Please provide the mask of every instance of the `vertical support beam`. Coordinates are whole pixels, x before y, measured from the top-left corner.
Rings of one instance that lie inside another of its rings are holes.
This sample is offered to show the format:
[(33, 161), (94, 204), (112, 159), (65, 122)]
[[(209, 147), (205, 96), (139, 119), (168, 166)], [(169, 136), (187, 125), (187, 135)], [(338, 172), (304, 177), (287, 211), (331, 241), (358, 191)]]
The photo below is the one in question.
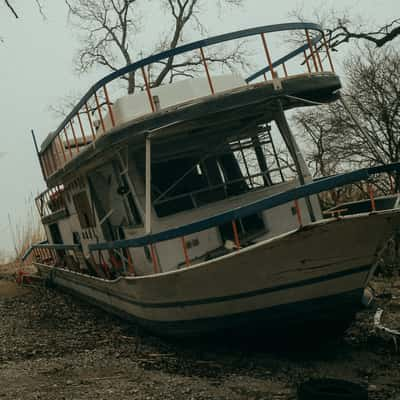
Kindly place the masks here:
[(95, 141), (96, 137), (95, 131), (94, 129), (93, 122), (91, 117), (89, 107), (88, 109), (87, 101), (85, 104), (85, 108), (87, 115), (89, 123), (91, 130), (93, 143)]
[(325, 34), (324, 32), (322, 33), (323, 39), (323, 40), (327, 55), (331, 69), (331, 70), (334, 74), (335, 72), (334, 66), (332, 61), (328, 44), (326, 40)]
[(184, 237), (181, 237), (181, 241), (184, 254), (185, 262), (185, 263), (187, 267), (190, 266), (190, 261), (187, 250), (186, 242)]
[(115, 120), (114, 116), (113, 111), (110, 100), (108, 93), (108, 91), (106, 87), (106, 85), (104, 85), (103, 88), (107, 105), (112, 124), (112, 127), (115, 127)]
[(302, 219), (301, 210), (300, 208), (298, 199), (297, 198), (294, 202), (296, 213), (297, 218), (300, 228), (303, 224), (302, 223)]
[(73, 121), (71, 117), (71, 119), (69, 122), (70, 122), (70, 126), (72, 131), (74, 141), (77, 153), (79, 153), (80, 152), (75, 130), (73, 125)]
[(94, 94), (96, 105), (100, 120), (101, 125), (103, 130), (103, 135), (106, 131), (105, 125), (103, 117), (101, 110), (101, 108), (97, 94), (97, 92), (94, 93)]
[(53, 149), (53, 142), (52, 142), (48, 145), (48, 149), (47, 151), (50, 155), (51, 160), (54, 168), (53, 167), (53, 172), (56, 172), (57, 170), (57, 165), (56, 160)]
[(374, 197), (374, 193), (373, 191), (372, 184), (368, 183), (368, 190), (371, 203), (371, 211), (374, 212), (376, 211), (376, 205)]
[(285, 63), (282, 63), (282, 67), (284, 72), (285, 77), (288, 77), (288, 74), (287, 69)]
[(241, 246), (240, 245), (239, 235), (238, 232), (236, 222), (235, 220), (232, 220), (232, 226), (234, 237), (235, 247), (236, 245), (237, 250), (239, 250)]
[(321, 72), (325, 71), (323, 70), (323, 66), (319, 52), (318, 48), (316, 44), (314, 44), (314, 48), (315, 52), (318, 62), (319, 67)]
[(305, 30), (305, 31), (308, 44), (309, 49), (313, 60), (314, 68), (315, 66), (315, 71), (318, 72), (318, 67), (314, 52), (313, 53), (313, 48), (311, 40), (308, 29)]
[(201, 57), (205, 70), (207, 76), (208, 82), (210, 88), (211, 94), (215, 95), (215, 91), (209, 71), (205, 56), (204, 51), (202, 47), (199, 48)]
[(150, 245), (151, 256), (153, 264), (153, 269), (154, 273), (159, 273), (159, 266), (156, 254), (155, 253), (154, 246), (155, 245), (151, 244)]
[(310, 65), (306, 51), (305, 49), (303, 52), (305, 60), (305, 61), (307, 68), (309, 74), (311, 74), (311, 69)]
[(82, 121), (80, 116), (80, 112), (78, 110), (77, 115), (78, 121), (80, 129), (84, 144), (85, 145), (87, 144), (87, 140), (85, 135), (83, 126)]
[(36, 155), (37, 155), (41, 170), (43, 178), (46, 179), (46, 175), (44, 169), (43, 161), (41, 158), (39, 150), (37, 143), (36, 137), (35, 136), (34, 131), (35, 130), (31, 129), (31, 133), (33, 142), (34, 144)]
[(264, 33), (261, 33), (261, 36), (264, 49), (269, 67), (272, 77), (272, 79), (274, 79), (276, 75), (273, 67), (272, 61), (267, 44), (266, 38)]
[(44, 175), (45, 181), (49, 175), (50, 177), (50, 173), (47, 164), (44, 154), (45, 153), (43, 153), (39, 155), (42, 165), (43, 165)]
[(128, 248), (126, 248), (126, 252), (128, 263), (128, 271), (133, 275), (135, 275), (135, 270), (134, 266), (130, 252), (130, 249)]
[(73, 157), (71, 148), (67, 132), (65, 126), (64, 129), (63, 129), (67, 145), (70, 156), (70, 159), (74, 158)]
[(50, 145), (52, 149), (54, 152), (56, 160), (56, 170), (58, 170), (58, 164), (61, 168), (62, 165), (59, 154), (57, 149), (57, 145), (56, 144), (54, 139)]
[(61, 148), (64, 160), (64, 165), (67, 161), (66, 154), (65, 155), (64, 143), (63, 145), (62, 141), (60, 137), (60, 134), (57, 135), (57, 136), (60, 148)]
[[(277, 100), (278, 108), (277, 112), (275, 114), (275, 119), (276, 123), (288, 149), (295, 164), (298, 177), (300, 185), (304, 185), (306, 181), (311, 179), (311, 175), (303, 157), (291, 131), (285, 116), (280, 100)], [(312, 206), (311, 202), (309, 197), (305, 197), (307, 208), (312, 222), (316, 221), (315, 215)]]
[(156, 109), (152, 95), (149, 83), (144, 67), (141, 67), (141, 69), (143, 77), (145, 84), (145, 86), (149, 102), (152, 112), (155, 112), (156, 110)]
[(48, 147), (47, 149), (44, 150), (43, 156), (44, 156), (47, 163), (49, 174), (50, 175), (52, 174), (54, 170), (50, 160), (49, 151)]
[(151, 168), (151, 140), (150, 136), (146, 136), (146, 144), (145, 167), (145, 230), (146, 234), (151, 234), (152, 227), (151, 226)]

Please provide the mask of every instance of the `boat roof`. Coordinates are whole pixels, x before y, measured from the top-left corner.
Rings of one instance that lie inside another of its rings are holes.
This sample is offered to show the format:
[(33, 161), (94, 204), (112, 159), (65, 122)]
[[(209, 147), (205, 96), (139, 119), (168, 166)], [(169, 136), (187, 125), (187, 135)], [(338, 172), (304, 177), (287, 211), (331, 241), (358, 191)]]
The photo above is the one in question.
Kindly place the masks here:
[[(291, 23), (258, 27), (216, 36), (181, 46), (146, 58), (114, 72), (98, 82), (88, 91), (56, 130), (45, 139), (38, 154), (46, 181), (49, 187), (61, 183), (65, 176), (76, 172), (81, 168), (91, 167), (93, 161), (110, 155), (110, 151), (124, 146), (128, 143), (133, 144), (139, 149), (144, 145), (145, 138), (150, 135), (157, 155), (157, 146), (166, 157), (176, 151), (188, 151), (191, 147), (228, 137), (234, 131), (247, 130), (273, 120), (279, 101), (284, 110), (334, 101), (338, 96), (340, 81), (334, 70), (322, 29), (318, 25), (310, 23)], [(257, 71), (245, 79), (230, 79), (235, 85), (226, 86), (221, 90), (215, 90), (210, 73), (204, 55), (203, 62), (210, 90), (208, 93), (201, 90), (191, 97), (177, 96), (175, 103), (168, 102), (162, 107), (155, 108), (156, 92), (169, 90), (170, 95), (174, 98), (173, 87), (188, 84), (182, 81), (154, 89), (148, 83), (144, 67), (160, 60), (194, 50), (199, 50), (203, 54), (203, 47), (260, 34), (267, 58), (267, 66)], [(125, 96), (125, 106), (130, 106), (130, 110), (140, 108), (148, 98), (151, 107), (145, 112), (133, 114), (128, 118), (116, 119), (115, 114), (119, 112), (118, 105), (123, 103), (121, 97), (113, 103), (109, 98), (106, 84), (127, 74), (142, 69), (146, 92)], [(265, 33), (287, 31), (302, 30), (306, 32), (306, 43), (273, 62), (267, 46)], [(288, 75), (285, 63), (300, 55), (305, 58), (299, 64), (308, 69), (307, 73)], [(88, 100), (95, 100), (99, 126), (95, 129), (88, 106)], [(85, 136), (82, 120), (84, 115), (88, 120), (92, 135)], [(282, 65), (285, 77), (279, 77), (275, 69)], [(99, 105), (100, 89), (104, 95), (104, 105)], [(323, 67), (324, 60), (329, 60), (330, 71)], [(327, 53), (320, 57), (319, 53), (325, 44)], [(263, 76), (265, 81), (254, 83), (256, 79)], [(83, 137), (77, 137), (76, 132), (79, 127)], [(271, 79), (267, 79), (267, 73), (271, 74)]]

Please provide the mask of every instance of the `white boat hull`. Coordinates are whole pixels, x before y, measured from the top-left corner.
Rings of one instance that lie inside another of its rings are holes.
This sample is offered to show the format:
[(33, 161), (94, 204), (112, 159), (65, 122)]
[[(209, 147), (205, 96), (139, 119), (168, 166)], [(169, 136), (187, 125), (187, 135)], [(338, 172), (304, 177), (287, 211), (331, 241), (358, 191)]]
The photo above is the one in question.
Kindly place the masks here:
[(50, 275), (53, 283), (123, 317), (131, 318), (157, 333), (165, 335), (191, 335), (246, 326), (246, 330), (257, 330), (261, 322), (272, 328), (299, 322), (325, 320), (340, 320), (353, 314), (361, 304), (362, 293), (370, 278), (379, 253), (400, 220), (400, 213), (396, 211), (386, 211), (317, 222), (300, 229), (203, 263), (176, 271), (141, 277), (123, 277), (110, 281), (62, 269), (37, 264), (41, 273)]

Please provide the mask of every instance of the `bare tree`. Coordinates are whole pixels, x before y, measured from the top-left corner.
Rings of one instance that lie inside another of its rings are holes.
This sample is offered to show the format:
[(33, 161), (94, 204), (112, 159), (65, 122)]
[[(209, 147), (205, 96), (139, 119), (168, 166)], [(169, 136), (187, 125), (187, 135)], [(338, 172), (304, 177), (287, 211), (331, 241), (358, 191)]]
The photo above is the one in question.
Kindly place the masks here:
[[(19, 15), (14, 7), (9, 0), (4, 0), (4, 3), (14, 17), (18, 19), (19, 17)], [(44, 16), (42, 4), (40, 0), (35, 0), (35, 2), (42, 16)]]
[[(302, 133), (308, 149), (307, 157), (317, 176), (322, 176), (340, 172), (351, 167), (361, 167), (388, 162), (397, 162), (400, 158), (400, 52), (393, 47), (389, 46), (376, 53), (370, 46), (346, 60), (345, 67), (347, 82), (343, 95), (352, 114), (356, 116), (362, 128), (362, 134), (357, 123), (346, 111), (340, 103), (336, 103), (299, 113), (294, 117)], [(400, 189), (400, 182), (397, 176), (396, 181), (396, 189)]]
[[(189, 30), (194, 29), (204, 33), (206, 29), (201, 20), (201, 10), (204, 0), (160, 0), (161, 5), (171, 23), (168, 31), (163, 33), (163, 39), (153, 47), (152, 51), (146, 53), (136, 41), (137, 36), (141, 29), (142, 16), (141, 12), (146, 6), (142, 0), (65, 0), (68, 6), (70, 15), (70, 21), (80, 34), (81, 47), (78, 52), (75, 65), (78, 73), (83, 73), (99, 65), (109, 71), (113, 71), (130, 64), (135, 60), (149, 54), (163, 50), (176, 48), (184, 39), (184, 34)], [(172, 56), (165, 60), (154, 65), (148, 70), (152, 87), (162, 85), (167, 79), (171, 81), (180, 76), (191, 76), (196, 73), (201, 63), (201, 57), (193, 55), (184, 59)], [(244, 46), (240, 44), (229, 51), (225, 49), (221, 54), (211, 53), (207, 55), (207, 59), (211, 62), (222, 64), (230, 67), (238, 63), (245, 66), (241, 53), (245, 51)], [(138, 84), (134, 72), (123, 77), (127, 82), (128, 93), (133, 93), (137, 87), (142, 87), (142, 83)], [(243, 0), (219, 0), (216, 4), (220, 7), (226, 5), (239, 6)]]
[(326, 33), (327, 41), (330, 48), (335, 51), (342, 45), (350, 42), (354, 40), (359, 41), (361, 40), (374, 45), (377, 48), (382, 47), (396, 38), (400, 36), (400, 18), (393, 18), (383, 25), (375, 28), (371, 28), (368, 23), (364, 23), (360, 18), (356, 18), (352, 16), (347, 12), (341, 12), (335, 9), (322, 8), (314, 9), (310, 16), (306, 16), (301, 6), (289, 13), (293, 17), (301, 21), (309, 20), (311, 19), (316, 21), (322, 26)]

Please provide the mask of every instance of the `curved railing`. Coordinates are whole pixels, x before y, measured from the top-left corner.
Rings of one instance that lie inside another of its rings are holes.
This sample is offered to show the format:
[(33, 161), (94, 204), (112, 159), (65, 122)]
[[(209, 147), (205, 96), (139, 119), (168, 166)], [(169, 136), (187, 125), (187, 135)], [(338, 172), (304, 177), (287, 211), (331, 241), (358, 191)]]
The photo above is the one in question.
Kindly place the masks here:
[[(86, 145), (96, 140), (96, 129), (92, 114), (96, 113), (102, 132), (107, 132), (104, 115), (104, 106), (108, 113), (111, 124), (111, 129), (115, 127), (116, 123), (109, 94), (106, 85), (111, 82), (137, 70), (141, 70), (151, 110), (156, 111), (151, 89), (145, 68), (154, 63), (194, 50), (199, 50), (201, 58), (209, 84), (211, 94), (215, 94), (211, 76), (203, 49), (209, 46), (243, 38), (260, 35), (267, 62), (267, 66), (246, 78), (248, 84), (262, 75), (266, 80), (268, 71), (273, 79), (278, 76), (275, 68), (281, 65), (286, 78), (288, 73), (285, 63), (300, 54), (304, 56), (302, 63), (307, 66), (307, 73), (324, 71), (323, 60), (320, 54), (321, 49), (325, 49), (329, 63), (330, 71), (335, 72), (322, 28), (318, 25), (313, 23), (302, 23), (298, 22), (257, 27), (220, 35), (186, 44), (145, 58), (122, 68), (108, 75), (94, 84), (62, 122), (55, 132), (44, 141), (39, 156), (44, 176), (46, 180), (79, 153), (81, 145)], [(266, 33), (299, 30), (304, 31), (305, 43), (285, 56), (273, 61), (267, 44)], [(100, 104), (98, 92), (103, 89), (104, 104)], [(90, 110), (88, 104), (94, 96), (95, 110)], [(317, 32), (315, 36), (310, 35), (309, 31)], [(86, 115), (85, 121), (81, 116)], [(80, 137), (76, 134), (78, 130)]]
[[(293, 202), (296, 210), (299, 226), (302, 226), (302, 219), (300, 209), (298, 205), (298, 200), (313, 195), (336, 188), (362, 181), (368, 181), (373, 175), (385, 173), (389, 174), (391, 180), (391, 174), (400, 172), (400, 163), (391, 164), (374, 167), (360, 169), (352, 172), (321, 179), (317, 181), (265, 198), (244, 206), (210, 217), (179, 227), (133, 239), (113, 241), (89, 245), (89, 252), (99, 252), (100, 265), (106, 265), (105, 259), (101, 255), (101, 251), (107, 251), (111, 254), (115, 251), (137, 247), (150, 246), (151, 254), (155, 273), (159, 272), (159, 268), (158, 261), (153, 248), (153, 245), (159, 242), (170, 240), (178, 238), (182, 239), (182, 244), (186, 265), (190, 265), (184, 238), (188, 235), (225, 224), (231, 222), (235, 241), (236, 248), (240, 250), (240, 243), (235, 220), (288, 203)], [(29, 254), (34, 248), (39, 249), (52, 249), (53, 253), (57, 250), (80, 249), (80, 245), (33, 245), (27, 254)], [(371, 207), (371, 211), (375, 211), (375, 204), (372, 190), (370, 194)], [(126, 256), (129, 266), (133, 268), (134, 262), (131, 258), (128, 250)]]

